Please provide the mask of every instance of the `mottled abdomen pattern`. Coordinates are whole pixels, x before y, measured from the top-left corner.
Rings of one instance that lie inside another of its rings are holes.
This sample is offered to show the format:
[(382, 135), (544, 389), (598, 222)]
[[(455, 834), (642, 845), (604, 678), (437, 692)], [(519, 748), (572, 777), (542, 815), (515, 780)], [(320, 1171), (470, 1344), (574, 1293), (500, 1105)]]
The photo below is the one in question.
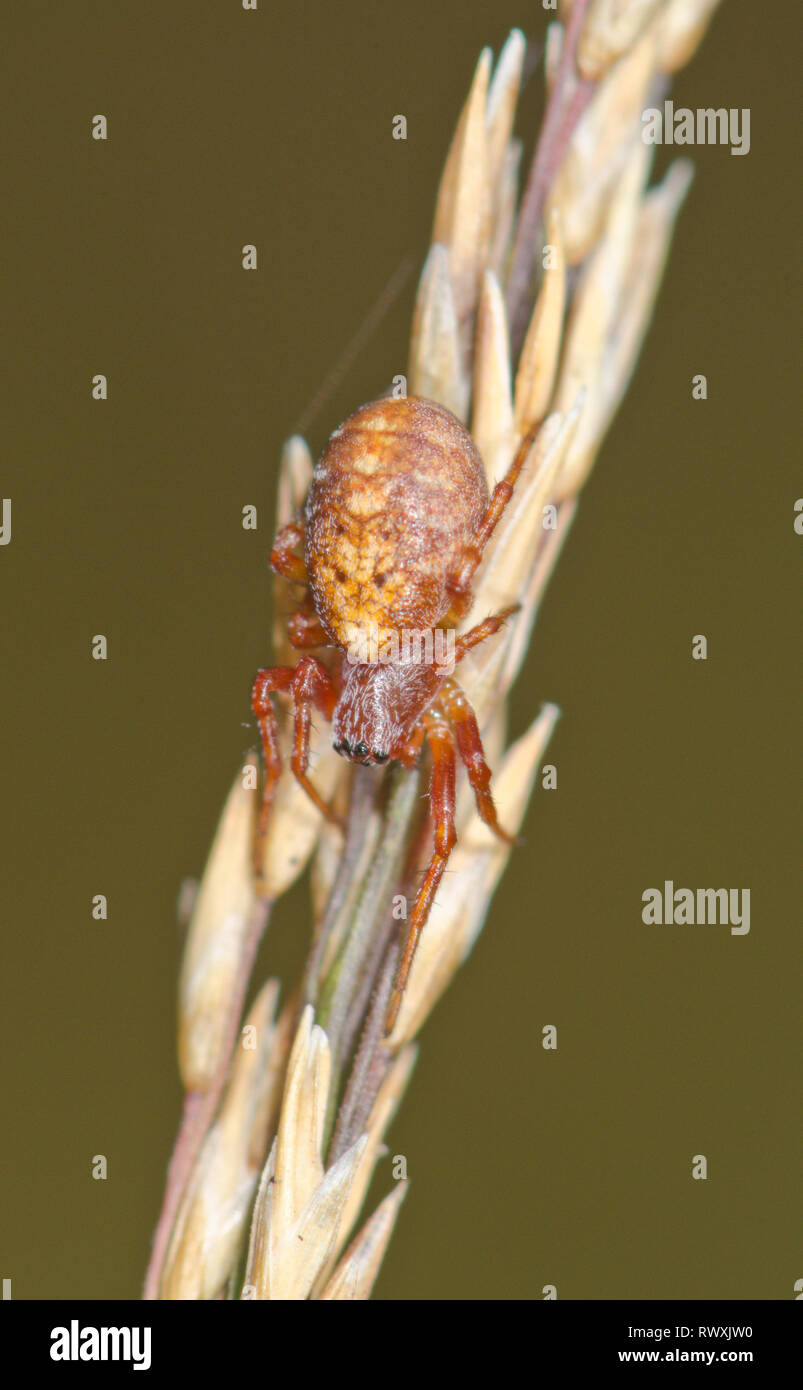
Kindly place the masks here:
[(482, 462), (467, 431), (446, 408), (419, 398), (381, 399), (358, 409), (331, 437), (315, 469), (307, 503), (305, 558), (316, 611), (330, 638), (348, 650), (369, 631), (434, 628), (450, 607), (445, 582), (465, 546), (473, 537), (490, 500)]

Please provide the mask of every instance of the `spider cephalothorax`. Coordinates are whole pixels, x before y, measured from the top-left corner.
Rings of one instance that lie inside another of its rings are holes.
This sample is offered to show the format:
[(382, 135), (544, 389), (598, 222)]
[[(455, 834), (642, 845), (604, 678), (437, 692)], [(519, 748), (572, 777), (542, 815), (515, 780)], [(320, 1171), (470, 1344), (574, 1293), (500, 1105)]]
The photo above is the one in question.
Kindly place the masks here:
[[(458, 637), (455, 624), (471, 608), (471, 581), (528, 454), (532, 436), (523, 441), (505, 478), (489, 494), (482, 462), (468, 432), (446, 408), (419, 398), (384, 398), (359, 408), (331, 437), (314, 471), (303, 519), (281, 528), (270, 556), (275, 571), (309, 586), (307, 601), (290, 619), (289, 631), (294, 647), (337, 649), (331, 669), (308, 654), (294, 667), (275, 667), (258, 672), (251, 698), (262, 736), (266, 773), (260, 831), (262, 837), (281, 763), (271, 691), (291, 692), (294, 702), (293, 772), (325, 815), (332, 814), (307, 777), (310, 720), (313, 707), (331, 723), (335, 751), (355, 762), (374, 765), (396, 760), (412, 768), (426, 740), (432, 752), (431, 810), (435, 826), (434, 853), (411, 913), (407, 943), (398, 972), (387, 1025), (392, 1026), (417, 943), (455, 840), (454, 815), (456, 752), (464, 762), (481, 817), (503, 838), (489, 789), (490, 778), (475, 715), (451, 672), (468, 650), (498, 630), (512, 609), (488, 618)], [(303, 560), (295, 551), (304, 542)]]
[(378, 661), (372, 663), (344, 664), (342, 668), (342, 684), (332, 720), (332, 728), (335, 750), (352, 760), (368, 763), (381, 763), (401, 757), (413, 733), (417, 720), (436, 695), (443, 680), (439, 667), (418, 661), (386, 662)]

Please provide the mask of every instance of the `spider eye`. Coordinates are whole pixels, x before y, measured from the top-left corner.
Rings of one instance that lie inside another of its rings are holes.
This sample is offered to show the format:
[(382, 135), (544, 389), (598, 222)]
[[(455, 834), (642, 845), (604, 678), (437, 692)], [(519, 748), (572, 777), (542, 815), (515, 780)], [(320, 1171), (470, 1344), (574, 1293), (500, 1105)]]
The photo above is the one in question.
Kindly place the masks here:
[(355, 745), (353, 752), (357, 758), (365, 758), (368, 754), (369, 751), (367, 746), (362, 740)]
[(339, 754), (344, 753), (348, 754), (350, 751), (348, 743), (345, 739), (341, 741), (336, 741), (333, 745), (334, 750)]
[(375, 761), (378, 763), (384, 763), (388, 761), (389, 755), (385, 750), (374, 752), (373, 756)]

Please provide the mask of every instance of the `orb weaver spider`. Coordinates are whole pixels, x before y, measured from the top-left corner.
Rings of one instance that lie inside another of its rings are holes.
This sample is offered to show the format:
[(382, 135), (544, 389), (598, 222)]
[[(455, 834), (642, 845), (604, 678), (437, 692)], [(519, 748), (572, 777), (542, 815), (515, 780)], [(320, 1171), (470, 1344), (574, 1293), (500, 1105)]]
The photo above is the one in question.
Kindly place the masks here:
[[(265, 775), (257, 842), (258, 858), (282, 761), (272, 692), (285, 692), (293, 697), (292, 771), (319, 810), (330, 819), (336, 818), (307, 775), (312, 710), (331, 723), (335, 750), (350, 761), (373, 767), (394, 760), (412, 770), (426, 742), (431, 752), (430, 810), (434, 825), (433, 853), (413, 906), (387, 1012), (386, 1033), (393, 1028), (418, 942), (456, 840), (454, 818), (457, 755), (465, 766), (479, 814), (498, 837), (514, 842), (499, 824), (490, 788), (491, 777), (473, 708), (445, 663), (432, 659), (433, 646), (420, 645), (411, 659), (406, 634), (446, 632), (452, 636), (454, 664), (499, 630), (516, 605), (489, 617), (455, 638), (455, 624), (471, 610), (473, 577), (529, 454), (535, 431), (526, 433), (504, 478), (489, 493), (483, 464), (469, 433), (448, 409), (419, 397), (384, 398), (361, 407), (332, 435), (314, 471), (303, 520), (289, 522), (278, 532), (271, 553), (271, 567), (284, 578), (306, 585), (306, 599), (287, 623), (291, 642), (297, 649), (335, 647), (341, 655), (331, 671), (315, 656), (304, 654), (296, 665), (260, 669), (252, 688), (252, 705), (262, 740)], [(378, 633), (390, 639), (379, 655)]]

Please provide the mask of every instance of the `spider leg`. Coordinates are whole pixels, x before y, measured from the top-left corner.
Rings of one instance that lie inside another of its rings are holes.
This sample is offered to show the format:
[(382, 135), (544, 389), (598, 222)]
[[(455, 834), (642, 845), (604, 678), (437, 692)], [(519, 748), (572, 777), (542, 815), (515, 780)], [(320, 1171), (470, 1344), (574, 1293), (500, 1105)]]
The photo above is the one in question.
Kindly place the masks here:
[(518, 843), (517, 838), (506, 833), (499, 823), (490, 788), (491, 771), (486, 761), (476, 716), (468, 699), (458, 683), (452, 679), (446, 679), (439, 695), (439, 704), (450, 720), (457, 739), (457, 747), (475, 797), (478, 812), (482, 819), (499, 838), (510, 844)]
[(281, 527), (274, 540), (270, 558), (271, 567), (286, 579), (298, 582), (306, 582), (307, 578), (306, 566), (303, 558), (293, 553), (297, 545), (303, 541), (305, 533), (302, 523), (293, 521)]
[(331, 645), (331, 640), (326, 634), (314, 612), (310, 612), (303, 608), (299, 608), (288, 620), (288, 632), (292, 645), (296, 648), (300, 649), (325, 646)]
[(290, 692), (296, 668), (290, 667), (273, 667), (259, 670), (253, 684), (251, 698), (252, 709), (256, 718), (262, 742), (264, 769), (263, 794), (257, 833), (257, 851), (258, 857), (264, 837), (276, 783), (282, 771), (282, 762), (279, 744), (279, 731), (274, 708), (270, 696), (272, 691)]
[(485, 548), (513, 493), (515, 485), (528, 458), (537, 432), (534, 427), (524, 435), (505, 476), (495, 486), (486, 512), (472, 541), (467, 544), (453, 574), (447, 582), (447, 587), (452, 598), (459, 611), (465, 612), (470, 604), (470, 593), (472, 579), (482, 559)]
[(497, 614), (491, 615), (455, 639), (455, 665), (474, 647), (497, 632), (511, 615), (519, 610), (520, 604), (515, 604), (503, 609)]
[(418, 760), (426, 733), (426, 727), (423, 721), (419, 721), (415, 726), (411, 735), (407, 741), (395, 750), (393, 756), (399, 760), (405, 768), (409, 770), (413, 768)]
[(419, 940), (456, 839), (454, 820), (456, 759), (454, 735), (444, 719), (436, 714), (426, 718), (425, 733), (431, 749), (433, 761), (430, 788), (430, 804), (434, 827), (434, 846), (431, 860), (416, 898), (409, 921), (407, 937), (392, 989), (385, 1022), (386, 1036), (392, 1031), (399, 1009)]
[(317, 807), (330, 819), (338, 820), (306, 777), (312, 704), (330, 721), (337, 701), (337, 694), (326, 669), (312, 657), (302, 657), (296, 667), (278, 667), (261, 669), (257, 674), (252, 690), (251, 702), (261, 736), (264, 761), (264, 787), (256, 841), (256, 856), (258, 865), (276, 785), (282, 770), (278, 725), (271, 695), (274, 691), (292, 694), (294, 727), (292, 770)]
[(309, 655), (301, 658), (295, 670), (292, 686), (294, 699), (294, 746), (291, 766), (294, 774), (313, 802), (327, 819), (337, 825), (341, 824), (340, 819), (318, 793), (306, 775), (308, 767), (311, 720), (311, 710), (313, 706), (331, 723), (338, 696), (328, 672), (322, 663)]

